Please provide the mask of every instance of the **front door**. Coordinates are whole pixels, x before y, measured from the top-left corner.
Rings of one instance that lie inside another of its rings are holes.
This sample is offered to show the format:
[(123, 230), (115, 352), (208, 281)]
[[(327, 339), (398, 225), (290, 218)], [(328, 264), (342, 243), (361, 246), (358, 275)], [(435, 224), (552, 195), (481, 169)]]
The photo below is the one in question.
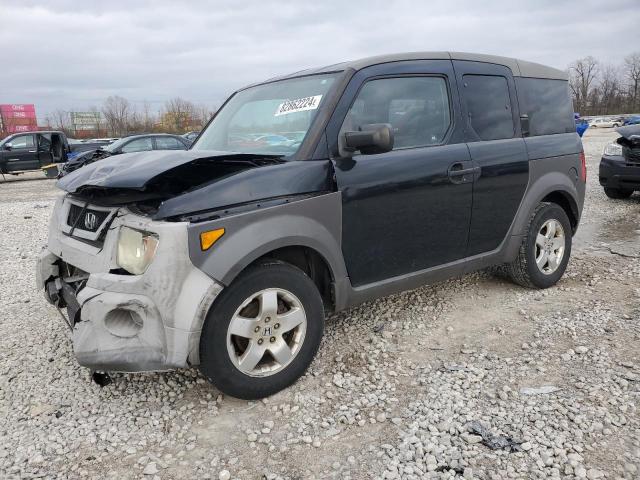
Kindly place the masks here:
[(39, 163), (35, 135), (33, 134), (22, 134), (11, 139), (12, 149), (3, 151), (3, 155), (6, 160), (6, 168), (8, 172), (37, 169), (40, 165)]
[[(343, 253), (352, 286), (360, 286), (446, 264), (464, 258), (471, 215), (474, 166), (462, 135), (458, 95), (452, 64), (449, 60), (431, 60), (388, 63), (367, 68), (354, 75), (336, 109), (327, 129), (338, 189), (342, 192)], [(394, 132), (394, 149), (387, 153), (364, 155), (357, 152), (351, 157), (340, 150), (341, 132), (358, 130), (361, 126), (376, 123), (390, 123)]]

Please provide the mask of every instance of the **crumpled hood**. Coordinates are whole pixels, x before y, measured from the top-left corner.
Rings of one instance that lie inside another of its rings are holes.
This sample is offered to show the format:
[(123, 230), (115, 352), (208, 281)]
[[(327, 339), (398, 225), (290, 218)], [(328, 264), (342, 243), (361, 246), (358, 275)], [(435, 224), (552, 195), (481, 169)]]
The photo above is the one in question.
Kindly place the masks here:
[(624, 138), (635, 144), (640, 144), (640, 124), (636, 125), (632, 125), (624, 126), (616, 128), (616, 132), (620, 134)]
[(153, 151), (117, 155), (86, 165), (60, 179), (57, 185), (68, 192), (86, 200), (104, 205), (144, 204), (147, 212), (156, 220), (212, 210), (261, 200), (327, 191), (333, 188), (330, 161), (283, 161), (280, 156), (233, 153), (214, 151), (190, 151)]
[(199, 159), (213, 159), (219, 157), (236, 157), (243, 154), (231, 154), (227, 152), (205, 151), (193, 151), (169, 150), (167, 151), (149, 151), (115, 155), (83, 167), (60, 179), (56, 185), (60, 188), (71, 193), (77, 192), (80, 188), (89, 186), (109, 188), (132, 189), (142, 189), (156, 177), (168, 171)]

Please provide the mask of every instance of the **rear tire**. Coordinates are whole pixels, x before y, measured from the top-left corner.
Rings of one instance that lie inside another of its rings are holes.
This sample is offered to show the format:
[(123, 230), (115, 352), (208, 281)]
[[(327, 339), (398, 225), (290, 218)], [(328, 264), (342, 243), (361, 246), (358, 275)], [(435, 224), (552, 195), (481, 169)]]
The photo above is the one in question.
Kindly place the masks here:
[(627, 199), (633, 194), (633, 190), (614, 188), (604, 187), (604, 191), (607, 197), (614, 199)]
[(552, 203), (540, 203), (531, 215), (527, 230), (520, 247), (517, 258), (505, 268), (507, 275), (516, 283), (527, 288), (544, 289), (553, 286), (563, 275), (570, 257), (572, 241), (572, 228), (567, 214), (559, 205)]
[(207, 315), (200, 339), (200, 369), (210, 382), (224, 393), (242, 399), (258, 399), (272, 395), (294, 383), (304, 373), (316, 354), (322, 337), (324, 325), (324, 309), (321, 297), (315, 284), (302, 270), (285, 263), (273, 262), (250, 267), (219, 295)]

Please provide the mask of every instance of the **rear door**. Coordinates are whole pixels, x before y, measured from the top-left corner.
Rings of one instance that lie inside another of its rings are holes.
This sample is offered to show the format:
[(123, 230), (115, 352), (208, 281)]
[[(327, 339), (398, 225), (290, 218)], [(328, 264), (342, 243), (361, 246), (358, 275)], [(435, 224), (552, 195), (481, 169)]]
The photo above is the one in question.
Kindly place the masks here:
[(529, 168), (526, 146), (521, 134), (518, 105), (513, 77), (510, 69), (499, 65), (467, 61), (453, 61), (460, 93), (465, 134), (471, 157), (480, 170), (473, 187), (473, 204), (467, 257), (497, 249), (505, 238), (526, 190)]
[(46, 133), (48, 134), (37, 134), (38, 156), (40, 166), (44, 166), (52, 163), (53, 159), (52, 150), (52, 134)]
[(40, 167), (36, 143), (36, 135), (32, 134), (23, 134), (15, 137), (11, 140), (12, 148), (10, 151), (5, 150), (3, 153), (5, 158), (7, 159), (6, 168), (8, 172), (26, 170), (32, 170)]
[[(462, 134), (458, 94), (451, 60), (426, 60), (383, 64), (365, 68), (354, 75), (335, 110), (327, 130), (327, 137), (334, 162), (337, 185), (342, 194), (343, 252), (351, 283), (355, 286), (365, 285), (456, 261), (463, 257), (466, 249), (471, 210), (473, 176), (471, 159)], [(394, 132), (395, 142), (392, 152), (378, 154), (345, 156), (340, 152), (339, 141), (342, 132), (358, 130), (363, 124), (390, 123)]]

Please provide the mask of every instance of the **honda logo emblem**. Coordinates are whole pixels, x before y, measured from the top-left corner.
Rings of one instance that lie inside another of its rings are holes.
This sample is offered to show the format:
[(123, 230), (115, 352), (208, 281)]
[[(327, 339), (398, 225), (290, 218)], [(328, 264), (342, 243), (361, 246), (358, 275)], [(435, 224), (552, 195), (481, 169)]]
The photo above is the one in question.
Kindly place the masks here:
[(97, 217), (94, 213), (88, 212), (87, 212), (84, 217), (84, 226), (85, 226), (87, 230), (94, 231), (97, 226)]
[(265, 327), (263, 332), (263, 336), (271, 336), (272, 329), (269, 325), (268, 327)]

